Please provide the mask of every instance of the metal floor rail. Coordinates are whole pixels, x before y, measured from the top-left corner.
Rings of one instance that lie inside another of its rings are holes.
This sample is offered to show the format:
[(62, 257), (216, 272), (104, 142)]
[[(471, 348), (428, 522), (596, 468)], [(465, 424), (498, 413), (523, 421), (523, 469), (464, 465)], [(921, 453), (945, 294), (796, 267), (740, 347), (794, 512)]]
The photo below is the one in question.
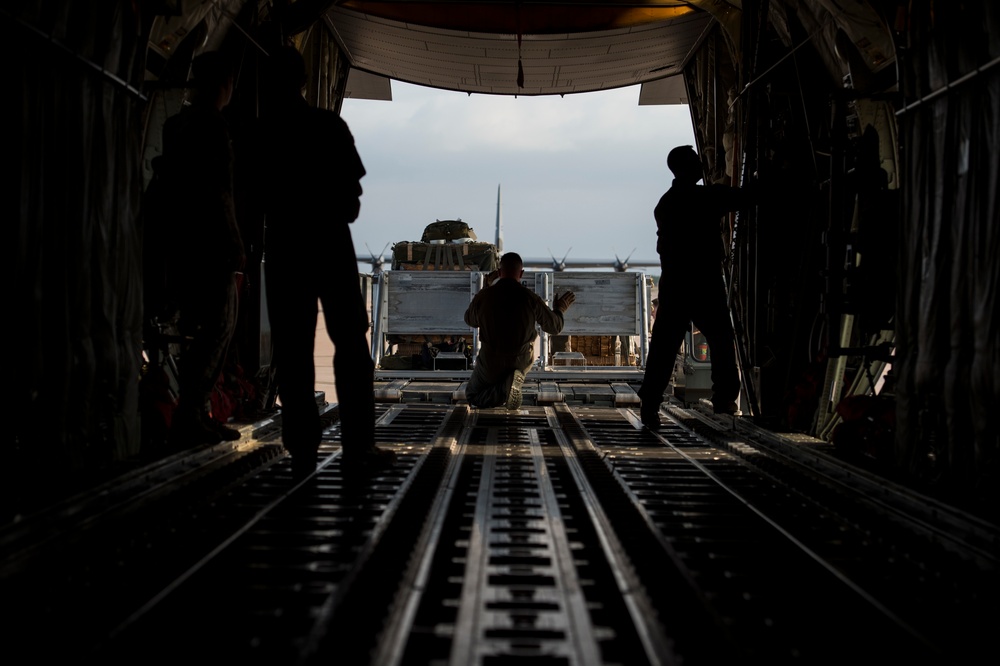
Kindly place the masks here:
[(350, 478), (341, 471), (338, 412), (329, 409), (315, 475), (294, 479), (276, 427), (261, 427), (236, 446), (196, 450), (12, 527), (0, 536), (7, 549), (0, 584), (4, 641), (31, 661), (89, 655), (105, 664), (176, 663), (193, 657), (248, 663), (444, 665), (527, 663), (571, 665), (766, 663), (950, 663), (997, 653), (989, 634), (998, 619), (997, 530), (937, 504), (933, 515), (885, 485), (877, 498), (867, 480), (807, 450), (729, 421), (668, 407), (658, 433), (641, 427), (636, 409), (599, 404), (529, 405), (515, 412), (436, 403), (379, 403), (376, 430), (379, 444), (398, 451), (399, 464), (372, 478)]

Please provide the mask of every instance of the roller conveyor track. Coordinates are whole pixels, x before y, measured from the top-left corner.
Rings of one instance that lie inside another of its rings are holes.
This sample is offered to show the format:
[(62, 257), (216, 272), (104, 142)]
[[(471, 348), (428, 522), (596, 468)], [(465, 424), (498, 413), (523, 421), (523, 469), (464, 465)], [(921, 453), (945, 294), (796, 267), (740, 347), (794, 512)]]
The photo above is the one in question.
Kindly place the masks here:
[(565, 664), (627, 664), (666, 663), (670, 657), (669, 646), (648, 613), (650, 607), (623, 557), (602, 510), (587, 494), (585, 482), (552, 408), (533, 408), (516, 415), (492, 411), (471, 413), (446, 491), (439, 499), (440, 510), (414, 566), (415, 574), (399, 601), (383, 647), (373, 664), (495, 664), (514, 662)]
[[(101, 655), (117, 663), (125, 663), (145, 645), (162, 644), (165, 628), (178, 639), (160, 647), (159, 662), (176, 663), (192, 652), (207, 657), (256, 663), (292, 663), (321, 654), (333, 644), (347, 663), (361, 663), (372, 644), (385, 608), (398, 584), (391, 572), (402, 570), (411, 543), (417, 536), (423, 516), (420, 507), (427, 493), (437, 491), (443, 458), (453, 437), (454, 408), (394, 407), (382, 412), (377, 423), (377, 437), (394, 442), (400, 461), (391, 469), (371, 478), (351, 479), (342, 474), (338, 455), (322, 445), (317, 473), (300, 483), (290, 478), (283, 492), (273, 493), (252, 519), (117, 629)], [(324, 432), (324, 442), (335, 442), (340, 436), (336, 421)]]
[[(536, 663), (553, 664), (875, 663), (944, 663), (998, 652), (982, 632), (998, 620), (995, 529), (980, 525), (970, 529), (959, 514), (907, 518), (905, 502), (880, 500), (846, 482), (834, 464), (826, 471), (781, 452), (764, 434), (670, 407), (657, 434), (641, 427), (635, 411), (604, 406), (530, 406), (516, 412), (420, 403), (378, 406), (377, 438), (400, 454), (398, 465), (370, 480), (344, 478), (339, 463), (337, 410), (329, 410), (316, 475), (296, 481), (271, 429), (264, 428), (240, 449), (197, 452), (60, 509), (3, 534), (8, 553), (0, 586), (6, 616), (17, 615), (4, 629), (7, 644), (31, 645), (36, 656), (94, 655), (106, 663), (176, 663), (193, 655), (253, 663), (468, 664)], [(58, 626), (64, 642), (43, 642)]]
[[(854, 487), (840, 479), (846, 470), (828, 462), (829, 477), (772, 451), (767, 454), (754, 448), (755, 443), (688, 410), (676, 409), (657, 434), (639, 428), (637, 415), (628, 411), (577, 410), (588, 443), (604, 455), (647, 524), (653, 525), (664, 541), (663, 548), (723, 618), (726, 638), (743, 654), (782, 662), (829, 663), (863, 660), (901, 660), (912, 663), (978, 660), (983, 652), (997, 652), (989, 642), (989, 624), (998, 618), (996, 556), (983, 550), (982, 540), (996, 541), (996, 530), (981, 526), (968, 542), (942, 538), (939, 530), (930, 530), (924, 514), (905, 518), (900, 503), (894, 510), (872, 499), (870, 486), (862, 478)], [(977, 521), (957, 515), (939, 517), (942, 525)], [(917, 515), (925, 513), (924, 507), (913, 507)]]

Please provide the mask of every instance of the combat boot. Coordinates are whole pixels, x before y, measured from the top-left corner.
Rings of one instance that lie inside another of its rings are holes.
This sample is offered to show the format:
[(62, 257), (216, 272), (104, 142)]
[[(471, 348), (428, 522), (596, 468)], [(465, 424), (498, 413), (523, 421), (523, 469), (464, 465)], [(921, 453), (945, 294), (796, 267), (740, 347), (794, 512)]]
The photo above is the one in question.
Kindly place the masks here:
[(655, 403), (647, 402), (642, 402), (640, 409), (640, 419), (643, 425), (651, 430), (655, 430), (659, 428), (661, 424), (659, 414), (659, 402)]
[(508, 410), (519, 410), (522, 404), (522, 387), (526, 374), (518, 369), (513, 371), (513, 376), (511, 386), (509, 390), (507, 399), (504, 406)]
[(368, 474), (388, 469), (396, 463), (396, 454), (391, 450), (372, 445), (365, 447), (344, 447), (340, 460), (341, 467), (346, 473), (355, 474)]

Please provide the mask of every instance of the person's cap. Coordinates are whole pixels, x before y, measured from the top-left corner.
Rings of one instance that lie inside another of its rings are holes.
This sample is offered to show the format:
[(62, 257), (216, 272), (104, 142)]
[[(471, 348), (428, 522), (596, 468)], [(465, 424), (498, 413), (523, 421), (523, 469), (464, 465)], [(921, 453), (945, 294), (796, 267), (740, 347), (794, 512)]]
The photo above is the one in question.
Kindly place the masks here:
[(675, 147), (668, 153), (667, 160), (667, 164), (671, 171), (676, 174), (679, 170), (683, 170), (685, 166), (690, 164), (692, 157), (697, 158), (697, 154), (691, 145), (684, 145)]
[(273, 52), (271, 57), (274, 76), (278, 79), (276, 83), (281, 87), (286, 87), (301, 90), (307, 80), (305, 57), (294, 46), (286, 45)]
[(209, 51), (196, 56), (192, 62), (192, 72), (194, 86), (199, 89), (212, 89), (220, 87), (226, 84), (233, 74), (233, 67), (227, 56), (218, 51)]

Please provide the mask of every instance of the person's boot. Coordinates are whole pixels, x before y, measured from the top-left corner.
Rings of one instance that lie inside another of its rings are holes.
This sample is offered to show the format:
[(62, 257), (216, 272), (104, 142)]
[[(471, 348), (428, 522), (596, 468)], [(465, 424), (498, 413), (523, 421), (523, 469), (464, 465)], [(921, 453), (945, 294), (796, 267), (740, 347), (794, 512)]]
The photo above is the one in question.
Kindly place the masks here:
[(383, 470), (388, 468), (396, 463), (396, 454), (391, 450), (371, 445), (358, 447), (354, 446), (344, 446), (340, 460), (341, 468), (352, 474), (366, 474)]
[(718, 401), (713, 400), (712, 402), (714, 414), (740, 415), (741, 413), (735, 401)]
[(292, 472), (293, 477), (297, 479), (302, 479), (312, 474), (317, 468), (317, 464), (316, 457), (301, 453), (293, 455), (291, 460)]
[(652, 430), (659, 429), (661, 424), (659, 414), (660, 402), (655, 403), (643, 401), (640, 407), (640, 420), (644, 426)]
[(180, 406), (174, 412), (168, 437), (170, 445), (180, 448), (188, 448), (205, 444), (218, 443), (223, 437), (207, 423), (211, 419), (195, 410)]
[(522, 387), (526, 376), (524, 372), (517, 369), (513, 371), (513, 376), (511, 386), (509, 390), (507, 399), (504, 406), (508, 410), (519, 410), (522, 404)]
[(242, 435), (239, 430), (225, 425), (209, 415), (205, 415), (205, 423), (209, 429), (215, 432), (221, 440), (228, 441), (235, 441), (240, 439)]
[(318, 450), (318, 444), (314, 446), (295, 446), (291, 447), (287, 443), (283, 444), (290, 455), (291, 459), (292, 474), (295, 479), (302, 479), (310, 475), (315, 472), (317, 468)]

